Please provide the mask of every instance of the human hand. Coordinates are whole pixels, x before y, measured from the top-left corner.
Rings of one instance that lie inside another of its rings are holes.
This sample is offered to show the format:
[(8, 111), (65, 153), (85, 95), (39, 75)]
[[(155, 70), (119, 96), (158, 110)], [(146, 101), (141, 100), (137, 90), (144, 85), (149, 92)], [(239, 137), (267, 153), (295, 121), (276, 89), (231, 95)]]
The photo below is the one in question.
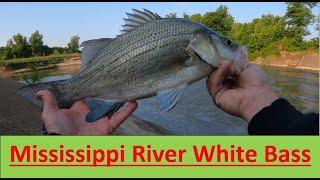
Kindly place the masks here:
[(124, 122), (133, 112), (137, 107), (137, 102), (130, 102), (121, 112), (117, 112), (113, 114), (111, 118), (104, 117), (94, 122), (90, 123), (85, 121), (85, 116), (89, 113), (89, 109), (85, 102), (81, 100), (75, 102), (70, 109), (59, 109), (55, 98), (53, 93), (44, 89), (43, 91), (39, 91), (36, 95), (37, 99), (42, 99), (43, 103), (43, 110), (41, 118), (45, 125), (47, 129), (48, 133), (56, 133), (66, 135), (103, 135), (110, 134)]
[(216, 105), (227, 113), (244, 118), (248, 122), (250, 122), (254, 115), (267, 106), (271, 105), (272, 102), (279, 98), (277, 96), (273, 91), (267, 82), (267, 77), (263, 70), (259, 67), (257, 65), (249, 64), (237, 77), (233, 78), (235, 73), (235, 69), (232, 63), (228, 61), (226, 61), (217, 69), (210, 75), (206, 82), (208, 91), (212, 97), (213, 101)]

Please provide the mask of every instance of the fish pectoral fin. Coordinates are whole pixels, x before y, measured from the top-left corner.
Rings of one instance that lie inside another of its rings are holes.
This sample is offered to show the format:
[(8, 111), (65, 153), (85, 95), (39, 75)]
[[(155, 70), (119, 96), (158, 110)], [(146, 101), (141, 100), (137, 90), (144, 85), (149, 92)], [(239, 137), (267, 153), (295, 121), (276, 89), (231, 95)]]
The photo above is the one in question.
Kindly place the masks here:
[(97, 98), (87, 98), (84, 100), (90, 110), (88, 114), (86, 116), (86, 122), (93, 122), (98, 120), (105, 116), (110, 116), (120, 108), (122, 107), (124, 103), (117, 103), (110, 101)]
[(181, 84), (175, 88), (162, 90), (158, 91), (157, 94), (156, 98), (160, 106), (160, 109), (163, 110), (168, 111), (172, 109), (178, 101), (183, 90), (187, 85), (188, 84)]

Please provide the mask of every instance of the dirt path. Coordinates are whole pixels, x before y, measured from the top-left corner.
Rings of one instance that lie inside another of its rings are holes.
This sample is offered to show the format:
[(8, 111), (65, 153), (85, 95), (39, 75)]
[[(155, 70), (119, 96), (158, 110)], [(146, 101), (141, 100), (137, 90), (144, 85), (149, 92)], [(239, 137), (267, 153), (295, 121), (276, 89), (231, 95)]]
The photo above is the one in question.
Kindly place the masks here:
[[(41, 110), (37, 107), (16, 94), (15, 91), (18, 87), (22, 86), (23, 84), (17, 81), (11, 79), (7, 79), (0, 77), (0, 135), (41, 135), (41, 122), (40, 118), (41, 116)], [(114, 133), (114, 135), (158, 135), (165, 134), (169, 133), (162, 130), (159, 130), (146, 122), (138, 118), (134, 117), (130, 117)]]

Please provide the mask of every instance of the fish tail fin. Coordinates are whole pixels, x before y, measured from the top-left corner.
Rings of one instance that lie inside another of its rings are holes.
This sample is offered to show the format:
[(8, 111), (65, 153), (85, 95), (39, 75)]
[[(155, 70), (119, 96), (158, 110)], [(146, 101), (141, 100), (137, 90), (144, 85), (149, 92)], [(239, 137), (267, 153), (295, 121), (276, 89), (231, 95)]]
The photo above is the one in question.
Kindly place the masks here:
[(58, 105), (61, 109), (61, 106), (65, 106), (66, 105), (61, 105), (61, 102), (66, 101), (61, 99), (61, 97), (63, 97), (62, 93), (59, 87), (59, 85), (62, 85), (68, 81), (69, 80), (58, 80), (60, 81), (56, 81), (40, 83), (28, 85), (23, 86), (17, 89), (16, 92), (27, 100), (31, 102), (39, 107), (43, 108), (43, 104), (42, 101), (36, 98), (36, 93), (41, 90), (48, 90), (54, 94), (57, 100), (58, 104)]

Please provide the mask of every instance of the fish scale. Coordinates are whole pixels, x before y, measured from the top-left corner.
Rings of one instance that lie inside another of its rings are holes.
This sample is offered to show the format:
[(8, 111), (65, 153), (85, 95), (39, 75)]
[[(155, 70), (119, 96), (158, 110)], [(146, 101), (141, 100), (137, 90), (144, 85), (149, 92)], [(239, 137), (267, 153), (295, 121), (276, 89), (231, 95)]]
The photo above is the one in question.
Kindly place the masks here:
[[(108, 84), (106, 87), (110, 86), (111, 87), (116, 87), (120, 85), (123, 86), (127, 86), (128, 82), (132, 82), (131, 88), (130, 92), (126, 92), (129, 94), (132, 90), (133, 93), (132, 89), (135, 89), (135, 84), (139, 84), (139, 82), (135, 81), (131, 78), (135, 76), (132, 74), (138, 71), (131, 71), (132, 67), (139, 69), (140, 72), (144, 72), (144, 74), (139, 74), (139, 81), (142, 82), (146, 79), (143, 78), (148, 78), (147, 74), (150, 73), (148, 74), (156, 73), (153, 68), (150, 67), (150, 65), (156, 66), (160, 67), (162, 65), (159, 63), (154, 63), (159, 61), (163, 62), (162, 68), (163, 67), (167, 66), (165, 65), (170, 65), (170, 62), (164, 61), (162, 60), (165, 59), (170, 59), (170, 56), (164, 57), (159, 56), (159, 58), (157, 58), (156, 54), (164, 54), (160, 51), (151, 51), (153, 52), (148, 52), (140, 53), (141, 56), (132, 56), (132, 58), (125, 61), (130, 64), (126, 64), (124, 63), (121, 65), (115, 65), (116, 69), (111, 68), (114, 72), (110, 75), (117, 75), (121, 73), (123, 77), (124, 76), (128, 77), (126, 81), (121, 80), (123, 79), (117, 77), (117, 76), (111, 80), (112, 84)], [(178, 43), (180, 43), (178, 40), (176, 44), (172, 44), (161, 50), (165, 51), (169, 49), (176, 48)], [(186, 60), (187, 56), (185, 55), (183, 56), (183, 52), (181, 48), (180, 50), (180, 54), (176, 54), (175, 56), (179, 55), (179, 56), (185, 57), (182, 59)], [(146, 58), (147, 60), (148, 61), (145, 61), (150, 63), (143, 63), (138, 61), (144, 61)], [(151, 64), (148, 60), (152, 57), (153, 61)], [(113, 93), (115, 91), (109, 90)], [(104, 89), (102, 88), (96, 88), (99, 89)], [(152, 70), (154, 71), (149, 71), (147, 70)], [(125, 72), (129, 72), (130, 73), (125, 73)], [(169, 53), (172, 54), (174, 53)], [(123, 88), (126, 89), (128, 88)]]
[[(167, 24), (168, 20), (166, 19), (164, 20), (159, 20), (156, 22), (148, 24), (148, 26), (152, 27), (151, 29), (145, 28), (143, 26), (131, 33), (125, 34), (121, 36), (120, 36), (118, 40), (113, 42), (102, 50), (101, 55), (97, 55), (97, 59), (96, 64), (100, 61), (104, 59), (104, 58), (107, 59), (113, 56), (117, 53), (121, 53), (125, 54), (142, 45), (147, 44), (150, 42), (154, 41), (151, 35), (149, 34), (155, 33), (159, 36), (158, 37), (157, 39), (161, 39), (169, 36), (173, 36), (176, 34), (188, 33), (192, 33), (193, 29), (188, 26), (184, 28), (180, 26), (176, 26), (176, 30), (177, 29), (181, 31), (174, 32), (172, 27)], [(182, 29), (187, 29), (190, 28), (188, 31)], [(176, 25), (179, 23), (175, 23), (172, 25)], [(127, 46), (122, 45), (127, 43)], [(117, 60), (118, 57), (113, 58)], [(92, 68), (94, 68), (94, 64), (93, 63)], [(122, 54), (119, 54), (120, 58)], [(112, 57), (110, 60), (112, 61)], [(107, 55), (104, 57), (102, 56)]]
[[(121, 48), (119, 52), (110, 53), (105, 59), (110, 56), (114, 58), (112, 58), (108, 60), (105, 60), (103, 64), (100, 65), (99, 63), (101, 60), (92, 65), (90, 69), (92, 69), (87, 75), (84, 71), (83, 76), (87, 78), (74, 78), (77, 80), (81, 80), (81, 82), (74, 82), (77, 84), (81, 84), (85, 85), (81, 87), (94, 87), (91, 83), (95, 83), (92, 81), (93, 82), (86, 84), (91, 79), (96, 77), (93, 77), (97, 74), (101, 74), (102, 71), (105, 71), (105, 73), (108, 73), (114, 69), (114, 66), (117, 66), (127, 59), (125, 59), (125, 54), (127, 54), (131, 53), (133, 55), (129, 55), (130, 58), (134, 57), (137, 53), (143, 53), (147, 50), (143, 48), (144, 43), (147, 47), (148, 46), (153, 44), (154, 45), (150, 48), (160, 46), (163, 44), (165, 44), (163, 40), (177, 36), (183, 37), (185, 41), (192, 36), (191, 35), (188, 31), (183, 31), (183, 33), (188, 33), (190, 34), (175, 33), (169, 32), (173, 30), (172, 26), (171, 28), (166, 28), (170, 30), (165, 31), (161, 30), (156, 31), (156, 32), (162, 38), (159, 38), (157, 42), (151, 39), (147, 39), (141, 42), (138, 38), (138, 43), (133, 43), (125, 48), (121, 51)], [(79, 90), (85, 93), (86, 93), (86, 90), (81, 88), (81, 89), (77, 88), (80, 86), (76, 85), (75, 84), (74, 86), (72, 81), (68, 84), (68, 88), (65, 88), (72, 92), (79, 91)], [(107, 46), (106, 49), (112, 49), (112, 44), (109, 45), (111, 46)], [(134, 33), (130, 36), (132, 36), (136, 37), (135, 34), (139, 34), (140, 32), (136, 33)], [(159, 51), (158, 53), (161, 54), (161, 53), (165, 54), (167, 52), (163, 52)], [(184, 44), (184, 48), (185, 50), (187, 44)], [(97, 58), (102, 58), (98, 54)], [(179, 39), (174, 41), (179, 42)], [(78, 89), (74, 89), (71, 87), (74, 87)], [(123, 41), (121, 38), (119, 41)], [(131, 66), (127, 66), (128, 69)], [(125, 34), (123, 38), (125, 38)], [(116, 43), (116, 40), (115, 42), (112, 43)], [(102, 54), (104, 54), (103, 51)], [(160, 35), (163, 34), (162, 36)], [(146, 38), (141, 38), (144, 39)], [(130, 61), (133, 62), (135, 61)], [(112, 67), (107, 67), (110, 66)]]

